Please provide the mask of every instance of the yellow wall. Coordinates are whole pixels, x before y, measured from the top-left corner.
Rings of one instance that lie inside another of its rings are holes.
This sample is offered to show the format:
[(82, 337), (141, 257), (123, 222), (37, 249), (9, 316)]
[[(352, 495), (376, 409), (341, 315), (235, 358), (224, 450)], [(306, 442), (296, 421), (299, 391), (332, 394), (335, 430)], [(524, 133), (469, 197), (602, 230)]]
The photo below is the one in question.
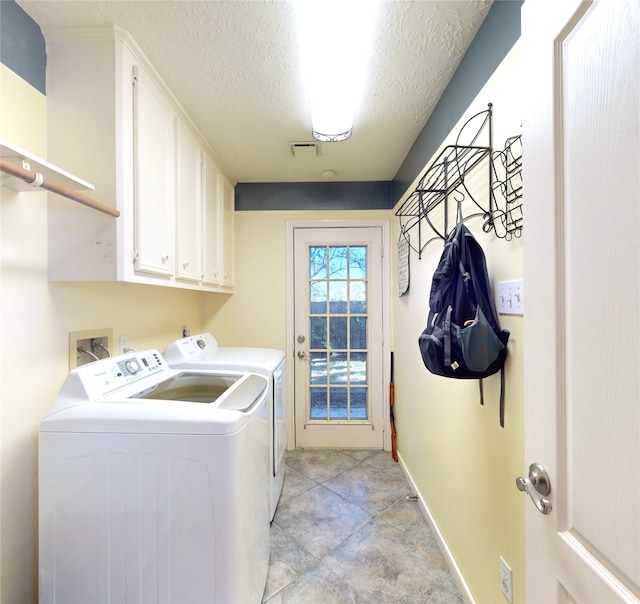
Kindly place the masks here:
[[(37, 602), (37, 426), (68, 371), (68, 331), (112, 327), (115, 335), (128, 334), (131, 347), (161, 349), (179, 335), (183, 323), (195, 331), (212, 331), (222, 345), (250, 345), (286, 349), (286, 220), (392, 218), (392, 242), (399, 236), (394, 212), (236, 212), (236, 292), (233, 296), (204, 294), (158, 287), (121, 284), (49, 284), (46, 274), (46, 197), (44, 193), (18, 193), (1, 188), (2, 261), (0, 287), (2, 337), (0, 423), (0, 462), (2, 470), (0, 498), (0, 600), (5, 604)], [(498, 378), (486, 379), (484, 408), (479, 405), (477, 383), (442, 379), (427, 373), (418, 354), (417, 337), (424, 327), (431, 277), (443, 247), (435, 242), (426, 249), (421, 260), (411, 254), (411, 284), (408, 294), (397, 299), (395, 282), (390, 283), (393, 294), (393, 347), (396, 357), (396, 421), (400, 454), (407, 470), (436, 521), (476, 603), (503, 602), (498, 580), (498, 559), (501, 554), (513, 568), (514, 602), (524, 602), (524, 497), (515, 488), (514, 478), (523, 471), (523, 317), (501, 316), (502, 325), (511, 331), (507, 377), (505, 429), (498, 425)], [(45, 153), (46, 98), (0, 64), (0, 137), (40, 155)], [(469, 109), (473, 113), (494, 102), (496, 144), (519, 131), (518, 54), (517, 45)], [(506, 242), (481, 233), (479, 221), (468, 223), (485, 249), (493, 282), (522, 277), (521, 241)]]
[[(393, 318), (395, 365), (395, 406), (398, 447), (401, 457), (444, 538), (476, 602), (489, 603), (506, 601), (499, 588), (499, 556), (503, 556), (513, 570), (514, 602), (524, 602), (524, 499), (515, 486), (514, 477), (521, 475), (524, 466), (523, 385), (523, 316), (500, 315), (501, 327), (511, 330), (506, 371), (506, 416), (504, 429), (499, 426), (499, 375), (485, 379), (485, 405), (480, 406), (478, 381), (454, 380), (430, 374), (423, 365), (416, 340), (426, 324), (431, 280), (443, 249), (442, 242), (434, 242), (425, 249), (421, 261), (413, 251), (410, 257), (410, 288), (408, 293), (395, 299)], [(494, 113), (494, 148), (501, 147), (507, 137), (520, 134), (519, 53), (517, 44), (478, 96), (444, 143), (452, 145), (462, 122), (492, 102)], [(495, 288), (498, 281), (522, 278), (522, 240), (505, 241), (482, 232), (482, 219), (472, 219), (467, 224), (485, 250), (491, 280)], [(394, 241), (400, 233), (395, 222)], [(415, 245), (417, 240), (415, 231), (411, 236)]]
[[(1, 352), (0, 361), (0, 468), (0, 601), (4, 604), (24, 604), (37, 601), (37, 440), (38, 422), (52, 402), (68, 371), (68, 335), (70, 331), (112, 327), (116, 341), (119, 334), (129, 335), (129, 345), (140, 350), (155, 348), (162, 350), (171, 341), (181, 336), (181, 326), (186, 323), (193, 331), (202, 329), (202, 294), (166, 288), (113, 283), (71, 284), (49, 283), (47, 279), (47, 230), (46, 193), (37, 191), (20, 194), (2, 186), (0, 190), (1, 255), (0, 290)], [(46, 97), (0, 63), (0, 138), (46, 159)]]
[(286, 222), (304, 220), (350, 220), (387, 219), (390, 215), (389, 211), (272, 211), (264, 212), (244, 211), (235, 213), (236, 285), (234, 295), (226, 300), (209, 298), (205, 301), (204, 312), (206, 330), (213, 332), (220, 345), (257, 346), (286, 350)]

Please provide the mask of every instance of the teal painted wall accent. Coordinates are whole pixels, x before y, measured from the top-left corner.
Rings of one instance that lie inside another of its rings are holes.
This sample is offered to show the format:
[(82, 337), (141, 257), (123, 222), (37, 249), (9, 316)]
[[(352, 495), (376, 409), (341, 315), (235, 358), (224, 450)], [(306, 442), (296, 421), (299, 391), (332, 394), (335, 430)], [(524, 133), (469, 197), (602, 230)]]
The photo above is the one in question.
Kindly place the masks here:
[(372, 182), (323, 182), (301, 183), (238, 183), (235, 188), (235, 207), (236, 211), (251, 210), (359, 210), (388, 209), (392, 207), (391, 199), (392, 184), (389, 180)]
[(22, 8), (13, 0), (0, 0), (0, 62), (10, 69), (42, 93), (46, 95), (46, 48), (45, 41), (40, 28)]

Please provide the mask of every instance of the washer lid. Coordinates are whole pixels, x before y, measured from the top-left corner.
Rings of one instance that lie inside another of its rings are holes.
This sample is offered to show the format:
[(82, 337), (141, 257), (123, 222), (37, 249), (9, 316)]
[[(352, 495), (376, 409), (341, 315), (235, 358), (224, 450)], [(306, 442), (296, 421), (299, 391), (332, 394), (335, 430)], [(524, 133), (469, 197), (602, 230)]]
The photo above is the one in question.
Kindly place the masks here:
[[(231, 435), (241, 430), (251, 421), (266, 421), (266, 399), (269, 382), (262, 376), (251, 374), (242, 375), (223, 393), (211, 401), (190, 401), (186, 396), (178, 395), (173, 398), (136, 398), (131, 387), (100, 400), (66, 408), (46, 416), (40, 423), (40, 432), (81, 433), (158, 434), (169, 434)], [(186, 390), (178, 388), (182, 393), (186, 395)], [(171, 382), (173, 378), (160, 381)]]
[[(169, 376), (165, 379), (129, 396), (128, 399), (136, 399), (170, 401), (210, 404), (216, 403), (217, 408), (247, 412), (260, 396), (265, 388), (266, 382), (255, 375), (248, 375), (240, 373), (230, 374), (216, 374), (191, 371), (184, 371)], [(222, 395), (228, 392), (227, 396)]]

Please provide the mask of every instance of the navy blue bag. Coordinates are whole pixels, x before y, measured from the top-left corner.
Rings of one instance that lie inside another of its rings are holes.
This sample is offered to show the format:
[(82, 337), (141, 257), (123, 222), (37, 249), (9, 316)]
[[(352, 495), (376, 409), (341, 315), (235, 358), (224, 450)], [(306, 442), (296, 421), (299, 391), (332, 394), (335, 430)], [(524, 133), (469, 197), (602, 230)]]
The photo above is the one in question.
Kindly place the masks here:
[(481, 400), (483, 404), (482, 379), (501, 371), (500, 425), (504, 427), (504, 365), (507, 353), (507, 343), (510, 333), (500, 327), (491, 290), (484, 252), (467, 227), (460, 221), (446, 240), (444, 249), (433, 277), (429, 301), (429, 313), (427, 326), (418, 339), (423, 363), (432, 374), (458, 379), (479, 379)]

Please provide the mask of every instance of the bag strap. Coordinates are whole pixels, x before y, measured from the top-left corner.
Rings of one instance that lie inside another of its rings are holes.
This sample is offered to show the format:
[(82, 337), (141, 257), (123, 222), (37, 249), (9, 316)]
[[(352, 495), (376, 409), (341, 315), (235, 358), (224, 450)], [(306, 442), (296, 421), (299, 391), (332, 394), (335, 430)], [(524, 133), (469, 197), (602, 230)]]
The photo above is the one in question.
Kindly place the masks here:
[(451, 366), (452, 359), (451, 358), (451, 320), (452, 308), (450, 305), (447, 310), (446, 317), (441, 327), (444, 334), (444, 365), (447, 367)]
[(504, 363), (501, 368), (501, 381), (500, 404), (499, 411), (500, 419), (500, 425), (503, 429), (504, 427), (505, 403), (505, 376)]
[[(499, 411), (499, 416), (500, 426), (504, 429), (505, 403), (505, 376), (504, 363), (500, 370), (500, 388)], [(480, 404), (484, 405), (483, 381), (481, 377), (479, 380)]]

